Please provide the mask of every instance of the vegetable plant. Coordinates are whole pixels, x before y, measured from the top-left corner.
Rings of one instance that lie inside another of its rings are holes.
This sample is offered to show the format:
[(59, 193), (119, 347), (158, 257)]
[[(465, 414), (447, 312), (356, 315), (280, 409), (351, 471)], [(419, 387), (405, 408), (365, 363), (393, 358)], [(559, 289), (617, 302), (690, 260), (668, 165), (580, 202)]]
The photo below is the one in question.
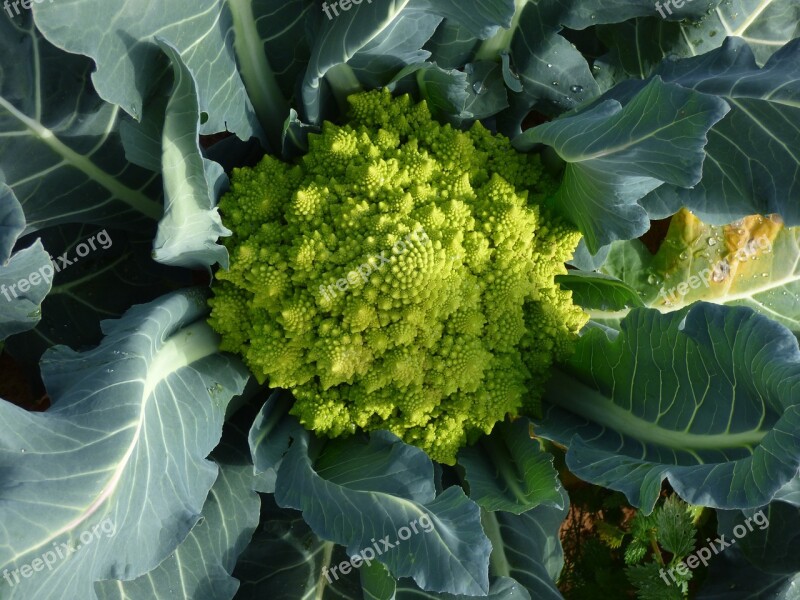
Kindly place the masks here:
[[(800, 161), (800, 8), (791, 0), (697, 0), (693, 2), (520, 0), (338, 0), (180, 0), (159, 5), (111, 0), (6, 3), (0, 23), (0, 598), (201, 599), (611, 598), (793, 599), (798, 575), (800, 432), (800, 249), (797, 174)], [(675, 568), (720, 535), (737, 541), (665, 584), (659, 569)], [(575, 528), (592, 533), (582, 555), (561, 541)], [(736, 529), (759, 516), (765, 528)]]

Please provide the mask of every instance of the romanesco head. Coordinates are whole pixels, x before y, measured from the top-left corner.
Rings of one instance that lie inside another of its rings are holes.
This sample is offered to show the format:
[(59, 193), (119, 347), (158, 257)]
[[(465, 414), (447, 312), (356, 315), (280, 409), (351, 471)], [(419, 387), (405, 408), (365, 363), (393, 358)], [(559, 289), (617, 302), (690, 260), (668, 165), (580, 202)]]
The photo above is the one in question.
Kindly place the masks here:
[(493, 135), (478, 123), (465, 132), (434, 122), (424, 102), (414, 105), (408, 96), (393, 99), (387, 91), (351, 95), (351, 121), (343, 126), (325, 123), (320, 134), (310, 136), (308, 153), (294, 166), (267, 156), (256, 167), (234, 170), (231, 190), (219, 203), (223, 218), (234, 235), (225, 241), (231, 256), (231, 269), (217, 272), (210, 323), (222, 336), (222, 349), (239, 353), (260, 380), (292, 390), (296, 400), (292, 411), (307, 428), (332, 437), (362, 430), (386, 429), (427, 451), (433, 459), (452, 465), (458, 449), (479, 432), (487, 433), (508, 414), (535, 409), (551, 361), (566, 355), (586, 316), (554, 282), (579, 240), (579, 233), (544, 210), (540, 202), (557, 187), (543, 172), (538, 155), (517, 153), (505, 137)]

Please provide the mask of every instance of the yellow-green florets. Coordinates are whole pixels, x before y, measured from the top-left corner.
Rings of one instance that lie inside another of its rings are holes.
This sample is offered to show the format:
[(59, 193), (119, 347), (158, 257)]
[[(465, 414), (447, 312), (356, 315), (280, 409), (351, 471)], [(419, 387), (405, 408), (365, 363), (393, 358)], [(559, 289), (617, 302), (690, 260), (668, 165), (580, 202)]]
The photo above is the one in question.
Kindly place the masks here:
[(257, 377), (271, 386), (291, 389), (296, 399), (292, 411), (306, 427), (331, 437), (363, 430), (388, 429), (407, 442), (424, 448), (433, 459), (452, 465), (457, 452), (474, 434), (487, 433), (508, 414), (535, 411), (552, 360), (566, 356), (586, 316), (554, 282), (579, 242), (579, 233), (544, 209), (541, 203), (558, 185), (543, 172), (538, 155), (517, 153), (505, 137), (494, 135), (477, 123), (466, 133), (433, 121), (424, 102), (414, 105), (408, 96), (393, 99), (387, 91), (351, 95), (351, 121), (343, 127), (325, 122), (321, 134), (309, 136), (309, 152), (294, 166), (267, 156), (255, 167), (234, 170), (231, 189), (219, 206), (233, 236), (225, 241), (231, 256), (231, 269), (217, 272), (210, 323), (222, 336), (222, 349), (239, 353)]

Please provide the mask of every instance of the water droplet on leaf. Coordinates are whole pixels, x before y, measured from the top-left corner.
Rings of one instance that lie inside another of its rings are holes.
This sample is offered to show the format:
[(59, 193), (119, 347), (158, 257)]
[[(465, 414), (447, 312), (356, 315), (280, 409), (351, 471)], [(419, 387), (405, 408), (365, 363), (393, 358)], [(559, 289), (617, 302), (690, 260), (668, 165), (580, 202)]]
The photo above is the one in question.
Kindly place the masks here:
[(721, 282), (727, 277), (730, 272), (730, 266), (727, 259), (717, 264), (714, 268), (711, 279), (715, 282)]
[(473, 85), (473, 89), (475, 93), (479, 95), (485, 93), (486, 91), (486, 87), (483, 83), (483, 82), (478, 81), (480, 82), (475, 82)]

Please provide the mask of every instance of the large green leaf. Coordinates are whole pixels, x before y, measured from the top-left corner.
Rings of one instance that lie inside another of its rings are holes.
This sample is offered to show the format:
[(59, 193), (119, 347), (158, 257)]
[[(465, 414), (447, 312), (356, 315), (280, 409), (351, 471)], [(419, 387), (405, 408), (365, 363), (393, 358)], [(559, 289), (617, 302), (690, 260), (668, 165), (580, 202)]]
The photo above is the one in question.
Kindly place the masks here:
[(424, 99), (434, 118), (441, 120), (451, 119), (456, 122), (472, 117), (465, 109), (471, 96), (467, 73), (458, 69), (444, 69), (433, 63), (426, 63), (413, 64), (402, 69), (386, 87), (392, 92), (401, 93), (407, 91), (406, 86), (410, 83), (415, 83), (420, 95)]
[[(467, 600), (476, 596), (458, 595), (423, 591), (410, 579), (395, 580), (381, 563), (375, 561), (363, 562), (346, 574), (331, 570), (348, 559), (348, 555), (341, 546), (319, 539), (303, 520), (299, 512), (278, 507), (272, 495), (264, 496), (262, 507), (262, 523), (238, 563), (233, 575), (242, 581), (237, 598), (268, 598), (272, 600), (296, 600), (300, 598), (318, 598), (324, 600)], [(480, 596), (489, 600), (529, 600), (539, 596), (531, 596), (521, 584), (509, 577), (498, 577), (492, 581), (488, 593)], [(537, 546), (533, 544), (519, 550), (528, 551)]]
[[(323, 78), (331, 69), (345, 63), (358, 52), (370, 44), (375, 46), (384, 35), (390, 36), (400, 34), (400, 39), (415, 35), (417, 22), (410, 22), (407, 8), (412, 0), (393, 0), (389, 2), (361, 3), (341, 12), (337, 16), (324, 19), (313, 45), (309, 63), (302, 85), (302, 97), (306, 120), (312, 124), (318, 123), (322, 118), (321, 85)], [(432, 17), (428, 24), (428, 38), (432, 34), (441, 18)], [(405, 26), (401, 26), (399, 30), (395, 27), (396, 20), (405, 20)], [(428, 53), (421, 53), (416, 62), (420, 62), (426, 58)], [(419, 42), (419, 49), (425, 43), (426, 39)]]
[(781, 502), (772, 502), (766, 506), (745, 511), (718, 511), (718, 532), (732, 546), (713, 558), (707, 581), (698, 594), (698, 598), (709, 600), (798, 600), (800, 579), (800, 537), (800, 510), (795, 506)]
[[(672, 218), (667, 235), (656, 254), (652, 255), (636, 240), (612, 245), (608, 259), (602, 268), (603, 272), (615, 277), (612, 284), (598, 291), (598, 295), (606, 295), (621, 285), (636, 292), (646, 305), (664, 312), (678, 310), (698, 300), (733, 306), (747, 306), (785, 326), (800, 336), (800, 228), (784, 228), (778, 218), (750, 217), (726, 226), (713, 226), (703, 223), (687, 211), (682, 210)], [(585, 304), (578, 293), (576, 298), (588, 311), (595, 321), (617, 328), (622, 317), (629, 312), (630, 306)]]
[[(49, 41), (69, 52), (90, 57), (98, 65), (91, 82), (103, 99), (121, 108), (137, 120), (141, 117), (153, 83), (160, 77), (165, 65), (154, 37), (159, 36), (178, 50), (188, 69), (197, 81), (200, 110), (208, 115), (208, 121), (201, 127), (204, 134), (228, 130), (245, 139), (262, 134), (237, 65), (237, 58), (252, 58), (250, 44), (258, 46), (252, 52), (263, 51), (261, 40), (247, 35), (254, 29), (252, 13), (236, 20), (232, 14), (243, 2), (239, 0), (231, 0), (230, 6), (223, 0), (198, 0), (192, 3), (174, 2), (163, 4), (133, 4), (124, 0), (74, 0), (70, 2), (36, 3), (32, 7), (38, 27)], [(276, 115), (280, 123), (286, 115)]]
[[(263, 53), (254, 54), (253, 66), (259, 65), (267, 56), (269, 69), (266, 73), (263, 65), (258, 67), (258, 74), (267, 75), (262, 84), (263, 94), (272, 94), (272, 77), (277, 83), (284, 98), (293, 99), (297, 91), (297, 83), (301, 80), (309, 60), (314, 31), (323, 17), (323, 13), (319, 4), (313, 0), (252, 0), (253, 14), (259, 16), (254, 20), (258, 35), (263, 42)], [(248, 85), (249, 94), (258, 114), (259, 106), (269, 106), (255, 99), (254, 86)], [(243, 53), (239, 51), (239, 57), (241, 62)], [(266, 120), (260, 115), (261, 122)], [(245, 82), (250, 76), (246, 75)]]
[(561, 500), (557, 506), (541, 505), (520, 515), (502, 511), (482, 513), (482, 521), (493, 546), (490, 564), (490, 573), (496, 577), (510, 577), (524, 587), (530, 594), (531, 598), (538, 600), (555, 600), (563, 598), (555, 583), (559, 577), (564, 564), (564, 557), (559, 535), (560, 528), (569, 510), (569, 498), (564, 490), (560, 489)]
[[(500, 577), (493, 581), (487, 594), (481, 597), (490, 600), (531, 600), (532, 597), (524, 587), (512, 578)], [(424, 592), (407, 580), (402, 580), (398, 585), (394, 600), (472, 600), (476, 596), (460, 595), (455, 595), (440, 593)]]
[(752, 564), (763, 571), (791, 575), (800, 573), (800, 508), (788, 503), (777, 501), (758, 508), (742, 511), (717, 511), (718, 533), (725, 535), (728, 540), (734, 540), (737, 547)]
[(411, 8), (415, 5), (411, 4), (398, 15), (381, 33), (366, 44), (351, 58), (347, 62), (348, 67), (352, 69), (360, 84), (368, 89), (385, 85), (393, 74), (407, 65), (420, 63), (430, 56), (429, 52), (421, 48), (428, 41), (441, 21), (441, 16)]
[(445, 19), (425, 46), (440, 67), (447, 69), (457, 68), (469, 61), (473, 54), (473, 50), (478, 43), (478, 39), (456, 20)]
[(508, 28), (511, 24), (512, 17), (515, 11), (515, 0), (413, 0), (415, 8), (423, 9), (441, 16), (458, 22), (473, 35), (478, 38), (483, 39), (492, 35), (501, 27)]
[(513, 141), (518, 148), (529, 149), (540, 142), (551, 146), (568, 165), (554, 203), (584, 234), (588, 249), (593, 252), (616, 239), (631, 239), (644, 233), (649, 227), (647, 212), (636, 202), (663, 182), (689, 187), (696, 184), (701, 177), (707, 131), (729, 111), (724, 101), (706, 94), (701, 94), (655, 78), (623, 105), (614, 100), (602, 101), (577, 114), (571, 114), (527, 131)]
[(786, 328), (746, 308), (699, 303), (688, 309), (664, 315), (652, 309), (635, 309), (621, 322), (621, 331), (612, 341), (601, 330), (591, 329), (578, 342), (576, 352), (552, 378), (545, 399), (545, 417), (536, 425), (536, 434), (569, 446), (567, 465), (578, 477), (625, 493), (631, 503), (649, 513), (657, 501), (664, 478), (689, 503), (728, 509), (740, 509), (765, 505), (797, 472), (800, 465), (800, 354), (796, 338)]
[(736, 548), (731, 548), (716, 558), (711, 564), (708, 577), (697, 594), (697, 600), (800, 600), (800, 572), (793, 575), (766, 573), (756, 568), (746, 560)]
[[(93, 90), (90, 78), (93, 63), (84, 57), (69, 55), (44, 40), (35, 29), (29, 14), (24, 13), (22, 17), (0, 19), (0, 179), (12, 188), (24, 209), (28, 233), (60, 223), (92, 223), (100, 225), (115, 225), (131, 229), (149, 229), (162, 213), (160, 176), (128, 162), (119, 137), (120, 109), (102, 101)], [(74, 30), (81, 39), (88, 39), (84, 27), (80, 25)], [(97, 23), (89, 18), (86, 23)]]
[[(46, 413), (30, 413), (4, 401), (0, 403), (0, 494), (4, 498), (0, 508), (0, 571), (20, 569), (21, 581), (8, 591), (8, 598), (95, 598), (93, 583), (103, 579), (135, 578), (157, 567), (184, 539), (201, 517), (202, 507), (218, 473), (217, 466), (205, 459), (220, 439), (226, 407), (232, 396), (241, 392), (249, 375), (241, 363), (218, 353), (218, 339), (205, 322), (208, 308), (200, 290), (190, 290), (130, 309), (120, 320), (103, 322), (105, 338), (98, 348), (80, 354), (61, 346), (50, 350), (42, 360), (42, 375), (53, 404)], [(24, 574), (25, 567), (49, 555), (52, 570)], [(62, 560), (52, 550), (68, 546), (76, 550)], [(93, 534), (103, 522), (105, 535)]]
[(223, 226), (215, 205), (222, 189), (228, 182), (221, 165), (202, 157), (198, 140), (200, 119), (195, 80), (175, 47), (158, 37), (157, 44), (170, 59), (174, 75), (174, 86), (169, 94), (161, 139), (161, 160), (165, 194), (164, 216), (160, 222), (154, 242), (153, 259), (164, 264), (187, 267), (209, 267), (217, 263), (224, 269), (228, 268), (228, 255), (225, 247), (217, 243), (218, 237), (231, 235), (230, 231)]
[(278, 470), (282, 460), (290, 445), (291, 440), (302, 428), (296, 418), (288, 415), (293, 399), (287, 391), (277, 390), (272, 393), (262, 407), (252, 425), (248, 438), (256, 476), (255, 489), (265, 493), (274, 493)]
[(620, 279), (601, 273), (571, 270), (565, 275), (558, 275), (555, 279), (560, 286), (573, 292), (573, 301), (585, 309), (595, 308), (604, 311), (618, 311), (622, 314), (627, 314), (630, 308), (645, 306), (635, 289)]
[(0, 263), (4, 264), (11, 256), (18, 239), (25, 228), (25, 222), (24, 213), (19, 202), (10, 188), (4, 184), (0, 183)]
[(483, 508), (490, 511), (501, 510), (519, 514), (540, 505), (562, 507), (561, 486), (553, 464), (553, 456), (546, 452), (531, 438), (529, 421), (525, 418), (519, 418), (512, 423), (507, 421), (496, 425), (491, 435), (482, 437), (475, 445), (462, 449), (459, 453), (458, 462), (465, 470), (465, 475), (469, 488), (469, 496)]
[(684, 205), (703, 220), (716, 224), (725, 224), (747, 215), (779, 213), (789, 226), (800, 225), (800, 205), (793, 200), (800, 194), (800, 180), (796, 177), (800, 164), (800, 129), (787, 125), (800, 121), (800, 86), (791, 84), (800, 78), (800, 39), (793, 40), (776, 52), (762, 68), (758, 67), (752, 51), (744, 41), (738, 38), (727, 38), (721, 48), (698, 57), (662, 63), (656, 74), (666, 81), (724, 99), (731, 107), (731, 112), (709, 131), (702, 180), (690, 190), (663, 186), (644, 199), (642, 204), (654, 218), (671, 215)]
[[(764, 64), (775, 51), (795, 37), (800, 15), (800, 6), (793, 0), (727, 0), (696, 18), (687, 18), (683, 9), (675, 9), (672, 2), (660, 2), (660, 11), (666, 18), (655, 15), (597, 27), (598, 35), (611, 51), (595, 63), (601, 70), (618, 70), (618, 79), (629, 77), (644, 79), (650, 75), (664, 57), (684, 58), (707, 53), (719, 47), (727, 37), (739, 37), (745, 40), (753, 50), (758, 64)], [(682, 8), (692, 5), (686, 2)]]
[(236, 423), (227, 422), (225, 426), (221, 443), (211, 455), (219, 467), (219, 474), (203, 507), (202, 518), (176, 550), (156, 568), (148, 573), (130, 581), (103, 581), (95, 584), (95, 590), (100, 600), (171, 600), (178, 597), (208, 600), (227, 600), (233, 598), (239, 583), (231, 576), (238, 558), (250, 541), (252, 535), (259, 523), (260, 501), (258, 494), (253, 491), (253, 473), (246, 441), (246, 432), (239, 429)]
[(598, 95), (600, 90), (586, 60), (576, 48), (559, 33), (561, 27), (547, 22), (542, 13), (547, 8), (539, 3), (530, 2), (522, 6), (518, 24), (509, 47), (513, 70), (508, 69), (512, 78), (518, 77), (521, 88), (517, 93), (511, 94), (512, 112), (518, 116), (512, 127), (506, 126), (505, 131), (510, 137), (520, 133), (520, 124), (523, 116), (533, 109), (548, 115), (557, 115), (575, 108), (584, 101)]
[[(41, 305), (41, 319), (32, 331), (10, 337), (5, 346), (20, 364), (34, 368), (38, 377), (38, 361), (48, 348), (61, 344), (76, 348), (86, 348), (97, 344), (102, 340), (101, 320), (120, 317), (132, 304), (149, 302), (168, 291), (193, 284), (192, 272), (160, 265), (152, 260), (152, 238), (136, 233), (107, 228), (100, 230), (90, 225), (63, 225), (44, 230), (39, 237), (59, 268)], [(91, 239), (97, 248), (84, 257), (78, 257), (77, 247)], [(62, 269), (62, 254), (71, 264)]]
[[(264, 495), (262, 499), (261, 523), (237, 564), (233, 575), (242, 582), (236, 597), (245, 600), (255, 598), (268, 598), (274, 600), (318, 599), (323, 600), (367, 600), (371, 597), (363, 593), (359, 576), (371, 569), (364, 564), (344, 575), (336, 573), (330, 576), (330, 569), (349, 558), (342, 547), (318, 538), (305, 522), (299, 512), (278, 507), (272, 495)], [(382, 568), (379, 563), (373, 562), (371, 568)]]
[(779, 501), (787, 503), (800, 508), (800, 476), (794, 478), (782, 488), (777, 493), (774, 498), (775, 501)]
[(47, 280), (47, 274), (53, 271), (49, 257), (41, 243), (37, 240), (34, 244), (17, 252), (4, 264), (0, 264), (0, 341), (12, 335), (30, 330), (39, 323), (41, 316), (41, 305), (51, 286), (51, 280)]
[[(25, 221), (21, 205), (10, 188), (0, 182), (0, 341), (11, 335), (34, 328), (39, 321), (41, 314), (41, 304), (51, 287), (53, 270), (49, 256), (39, 240), (12, 255), (12, 250), (25, 226)], [(49, 273), (51, 278), (44, 277)], [(20, 281), (24, 289), (20, 288)]]
[[(312, 49), (310, 61), (302, 86), (302, 95), (306, 120), (313, 124), (318, 123), (323, 117), (321, 81), (326, 77), (341, 101), (346, 93), (359, 90), (362, 83), (373, 86), (388, 84), (394, 75), (406, 66), (422, 64), (431, 54), (421, 48), (431, 38), (443, 17), (453, 19), (477, 37), (488, 37), (501, 26), (508, 26), (514, 11), (514, 0), (471, 0), (466, 3), (449, 0), (393, 0), (385, 2), (364, 2), (323, 20)], [(426, 75), (430, 69), (426, 68), (421, 72)]]
[[(349, 557), (370, 547), (378, 547), (377, 560), (386, 565), (394, 577), (411, 577), (422, 589), (456, 594), (485, 595), (489, 588), (488, 567), (491, 545), (481, 529), (478, 506), (466, 497), (460, 487), (452, 486), (436, 497), (432, 462), (420, 449), (407, 445), (388, 432), (374, 432), (367, 441), (360, 437), (332, 440), (320, 451), (321, 442), (304, 430), (297, 433), (289, 450), (278, 468), (275, 497), (281, 506), (302, 510), (304, 519), (319, 537), (346, 546)], [(400, 533), (404, 528), (408, 535)]]
[[(556, 24), (579, 30), (592, 26), (609, 23), (618, 23), (636, 17), (656, 15), (655, 0), (541, 0), (543, 20), (551, 24)], [(723, 0), (707, 0), (705, 1), (687, 1), (681, 9), (674, 11), (680, 18), (699, 17), (718, 4)]]

